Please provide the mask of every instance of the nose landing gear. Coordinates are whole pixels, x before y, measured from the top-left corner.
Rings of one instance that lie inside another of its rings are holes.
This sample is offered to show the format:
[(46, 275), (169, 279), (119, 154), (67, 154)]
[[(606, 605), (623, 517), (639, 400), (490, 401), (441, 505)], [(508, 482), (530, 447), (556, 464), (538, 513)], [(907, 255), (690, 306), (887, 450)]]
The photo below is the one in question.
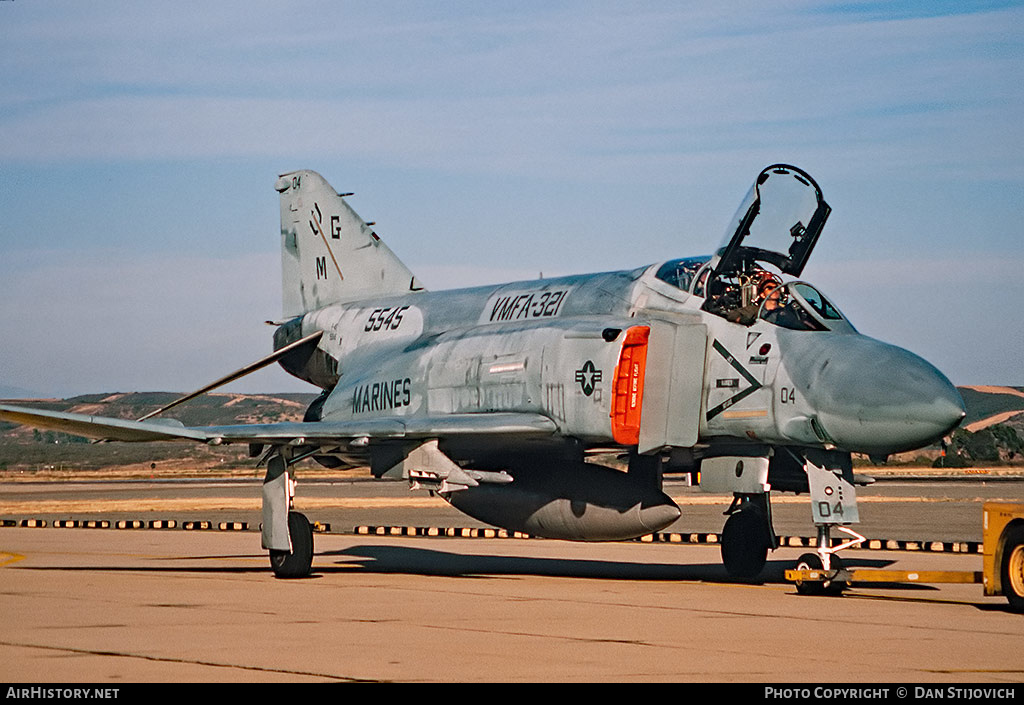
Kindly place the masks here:
[(837, 526), (839, 530), (851, 535), (853, 539), (832, 548), (829, 525), (818, 524), (818, 552), (804, 554), (799, 558), (795, 567), (796, 571), (811, 571), (808, 580), (799, 579), (794, 581), (798, 593), (802, 595), (839, 595), (849, 586), (849, 575), (836, 552), (862, 543), (867, 539), (847, 527)]

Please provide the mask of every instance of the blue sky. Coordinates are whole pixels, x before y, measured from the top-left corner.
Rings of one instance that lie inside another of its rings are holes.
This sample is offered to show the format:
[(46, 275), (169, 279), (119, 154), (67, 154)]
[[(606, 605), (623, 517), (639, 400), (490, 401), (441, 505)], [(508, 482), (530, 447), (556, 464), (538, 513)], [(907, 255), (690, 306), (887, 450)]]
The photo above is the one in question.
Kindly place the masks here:
[[(444, 288), (548, 275), (624, 268), (711, 250), (755, 174), (770, 162), (791, 162), (815, 175), (834, 211), (805, 276), (829, 295), (861, 331), (926, 356), (958, 384), (1024, 384), (1024, 251), (1020, 224), (1024, 209), (1024, 6), (1018, 2), (735, 2), (721, 10), (706, 3), (604, 2), (54, 2), (0, 1), (0, 166), (5, 182), (0, 191), (0, 385), (42, 394), (193, 388), (269, 351), (271, 329), (261, 322), (280, 316), (276, 174), (301, 167), (320, 171), (338, 190), (357, 192), (349, 201), (429, 287)], [(233, 385), (238, 392), (309, 389), (275, 368)]]

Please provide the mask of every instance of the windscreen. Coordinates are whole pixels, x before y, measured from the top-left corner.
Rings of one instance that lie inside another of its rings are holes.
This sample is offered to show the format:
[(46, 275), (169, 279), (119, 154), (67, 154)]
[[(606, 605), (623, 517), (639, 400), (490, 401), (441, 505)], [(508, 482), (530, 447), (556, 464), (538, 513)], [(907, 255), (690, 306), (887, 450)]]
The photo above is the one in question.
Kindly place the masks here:
[(841, 313), (815, 288), (804, 282), (792, 282), (771, 292), (761, 304), (759, 315), (761, 319), (779, 326), (795, 330), (815, 331), (822, 330), (854, 330)]
[(826, 320), (842, 320), (843, 316), (839, 312), (821, 293), (811, 286), (805, 283), (794, 283), (793, 288), (800, 296), (813, 310), (820, 317)]

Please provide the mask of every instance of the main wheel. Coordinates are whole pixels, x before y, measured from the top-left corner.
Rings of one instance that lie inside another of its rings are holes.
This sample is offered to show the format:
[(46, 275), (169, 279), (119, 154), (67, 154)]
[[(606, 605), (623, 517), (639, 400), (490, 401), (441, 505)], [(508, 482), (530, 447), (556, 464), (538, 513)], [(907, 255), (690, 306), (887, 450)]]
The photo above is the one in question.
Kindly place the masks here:
[[(846, 583), (834, 580), (814, 581), (798, 581), (794, 582), (798, 593), (802, 595), (839, 595), (846, 587)], [(795, 566), (796, 570), (823, 570), (823, 563), (819, 554), (815, 553), (806, 553), (801, 556)], [(842, 570), (842, 564), (838, 556), (833, 555), (830, 560), (830, 566), (832, 570)]]
[(724, 526), (722, 534), (721, 554), (727, 573), (734, 577), (748, 579), (756, 577), (762, 570), (766, 562), (769, 543), (767, 521), (762, 511), (754, 508), (748, 508), (737, 512), (731, 515)]
[(281, 578), (298, 578), (307, 576), (310, 572), (313, 553), (313, 536), (312, 527), (305, 515), (297, 512), (290, 512), (288, 516), (288, 522), (292, 551), (270, 550), (270, 563), (276, 577)]
[(1016, 612), (1024, 612), (1024, 526), (1019, 525), (1011, 527), (1007, 530), (1003, 545), (1000, 571), (1002, 590), (1008, 601), (1011, 609)]

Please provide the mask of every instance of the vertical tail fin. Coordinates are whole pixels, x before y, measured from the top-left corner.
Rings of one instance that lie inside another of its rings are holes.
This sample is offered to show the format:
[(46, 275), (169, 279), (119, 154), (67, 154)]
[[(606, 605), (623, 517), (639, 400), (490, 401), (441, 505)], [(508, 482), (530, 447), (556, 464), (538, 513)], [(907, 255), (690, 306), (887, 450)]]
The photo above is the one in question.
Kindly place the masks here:
[(351, 208), (323, 177), (312, 171), (305, 170), (282, 174), (274, 186), (280, 194), (282, 251), (283, 312), (286, 317), (296, 316), (330, 304), (357, 300), (377, 295), (399, 294), (423, 289), (412, 273)]

